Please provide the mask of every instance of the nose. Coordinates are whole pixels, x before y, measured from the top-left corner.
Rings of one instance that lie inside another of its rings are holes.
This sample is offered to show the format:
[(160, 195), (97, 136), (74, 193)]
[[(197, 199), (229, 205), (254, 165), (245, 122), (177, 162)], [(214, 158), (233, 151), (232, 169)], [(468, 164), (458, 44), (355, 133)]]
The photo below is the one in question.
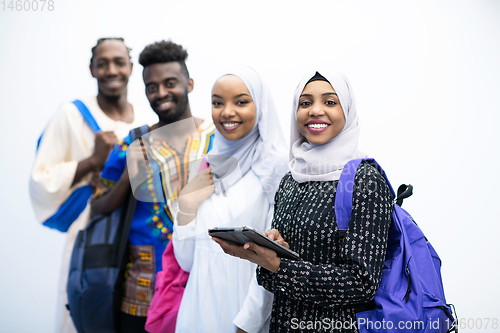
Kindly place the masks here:
[(108, 67), (108, 72), (107, 74), (111, 76), (119, 75), (118, 74), (118, 69), (116, 65), (112, 62), (111, 62)]
[(158, 89), (159, 97), (161, 99), (165, 98), (169, 93), (169, 90), (165, 85), (161, 84)]
[(233, 107), (230, 103), (227, 103), (224, 107), (221, 112), (221, 117), (224, 118), (229, 118), (235, 116), (235, 111)]
[(325, 112), (322, 106), (322, 103), (318, 102), (315, 102), (311, 107), (310, 112), (309, 110), (309, 115), (313, 117), (317, 117), (325, 115)]

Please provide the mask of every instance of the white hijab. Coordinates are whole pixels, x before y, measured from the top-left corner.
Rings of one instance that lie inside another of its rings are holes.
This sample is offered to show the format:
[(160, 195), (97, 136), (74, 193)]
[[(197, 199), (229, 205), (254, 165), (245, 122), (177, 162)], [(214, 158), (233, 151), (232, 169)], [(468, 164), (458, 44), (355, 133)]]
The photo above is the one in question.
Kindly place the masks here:
[(317, 72), (327, 79), (337, 94), (346, 120), (345, 125), (341, 133), (327, 143), (320, 145), (315, 145), (308, 142), (298, 129), (296, 119), (299, 98), (308, 82), (311, 78), (315, 76), (316, 71), (312, 71), (303, 77), (294, 94), (291, 127), (290, 154), (290, 162), (289, 164), (293, 178), (300, 183), (310, 181), (329, 181), (338, 180), (345, 164), (352, 159), (366, 157), (366, 155), (358, 150), (358, 144), (360, 129), (358, 122), (358, 118), (356, 104), (351, 86), (346, 77), (338, 72), (321, 70)]
[[(216, 128), (213, 148), (207, 158), (214, 176), (214, 183), (222, 182), (225, 191), (234, 184), (247, 172), (252, 169), (259, 179), (268, 197), (270, 204), (274, 204), (274, 197), (280, 181), (286, 170), (286, 144), (280, 127), (277, 113), (268, 87), (262, 80), (255, 70), (246, 66), (236, 66), (217, 79), (226, 75), (235, 75), (243, 81), (250, 93), (256, 108), (256, 120), (253, 128), (247, 136), (234, 141), (227, 141)], [(221, 189), (216, 185), (216, 194)]]

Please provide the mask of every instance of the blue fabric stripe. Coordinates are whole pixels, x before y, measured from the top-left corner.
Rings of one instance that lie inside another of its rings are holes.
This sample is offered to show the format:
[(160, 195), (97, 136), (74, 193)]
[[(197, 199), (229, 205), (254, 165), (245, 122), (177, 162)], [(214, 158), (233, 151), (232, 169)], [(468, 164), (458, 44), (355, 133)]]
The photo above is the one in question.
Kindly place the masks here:
[(57, 212), (44, 222), (43, 225), (52, 228), (56, 229), (62, 232), (66, 232), (69, 228), (72, 223), (76, 220), (83, 211), (87, 205), (89, 199), (93, 193), (91, 185), (87, 185), (77, 189), (71, 195), (60, 207)]
[(209, 140), (209, 141), (207, 152), (208, 155), (208, 151), (209, 153), (213, 147), (213, 143), (215, 135), (213, 134), (211, 134)]
[[(59, 208), (56, 213), (46, 220), (43, 224), (45, 226), (56, 229), (63, 232), (67, 231), (72, 223), (76, 220), (83, 211), (93, 193), (91, 185), (87, 185), (75, 190), (71, 195)], [(77, 107), (85, 121), (95, 133), (102, 131), (89, 110), (82, 101), (78, 100), (71, 102)], [(37, 143), (37, 150), (38, 150), (43, 134), (43, 132)]]
[(82, 101), (78, 100), (71, 102), (77, 107), (84, 119), (94, 132), (95, 133), (99, 132), (101, 130), (95, 119), (93, 117), (91, 113)]

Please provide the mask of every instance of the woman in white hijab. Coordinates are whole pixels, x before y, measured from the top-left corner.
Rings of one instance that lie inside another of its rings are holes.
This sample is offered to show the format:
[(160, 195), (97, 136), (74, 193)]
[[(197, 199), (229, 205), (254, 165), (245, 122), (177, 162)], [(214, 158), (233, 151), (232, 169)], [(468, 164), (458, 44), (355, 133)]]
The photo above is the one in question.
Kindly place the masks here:
[[(286, 170), (286, 147), (269, 89), (254, 70), (248, 67), (237, 67), (220, 77), (212, 88), (212, 115), (216, 129), (213, 149), (208, 155), (209, 167), (196, 175), (196, 170), (191, 169), (191, 181), (182, 191), (179, 198), (179, 212), (175, 220), (173, 243), (176, 258), (181, 268), (190, 273), (177, 318), (176, 332), (235, 332), (238, 327), (247, 332), (268, 332), (265, 323), (269, 316), (273, 295), (257, 285), (255, 278), (255, 264), (225, 255), (219, 246), (211, 241), (207, 233), (208, 228), (227, 226), (231, 227), (250, 226), (258, 230), (268, 230), (273, 216), (274, 196), (282, 175), (279, 170)], [(199, 164), (192, 167), (199, 169)]]
[(242, 247), (233, 246), (220, 240), (216, 240), (226, 252), (249, 260), (259, 265), (257, 272), (257, 282), (274, 295), (270, 332), (289, 332), (293, 330), (319, 329), (316, 323), (321, 323), (321, 330), (330, 331), (357, 332), (355, 313), (375, 296), (380, 281), (392, 211), (392, 195), (386, 182), (376, 169), (366, 163), (362, 163), (356, 172), (350, 225), (343, 241), (338, 229), (334, 209), (336, 187), (344, 166), (349, 160), (366, 156), (358, 150), (359, 126), (355, 100), (350, 84), (344, 76), (335, 72), (320, 71), (308, 73), (300, 83), (294, 95), (291, 127), (290, 172), (284, 176), (276, 195), (274, 216), (269, 237), (298, 253), (302, 261), (277, 258), (276, 252), (249, 242)]

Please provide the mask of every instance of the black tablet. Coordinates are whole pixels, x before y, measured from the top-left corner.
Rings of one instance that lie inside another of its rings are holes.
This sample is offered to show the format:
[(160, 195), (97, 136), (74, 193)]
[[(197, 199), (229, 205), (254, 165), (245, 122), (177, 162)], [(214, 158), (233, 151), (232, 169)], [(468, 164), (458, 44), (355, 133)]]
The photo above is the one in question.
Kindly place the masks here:
[(217, 228), (209, 229), (208, 232), (210, 236), (219, 238), (231, 244), (241, 246), (248, 242), (253, 242), (261, 246), (274, 250), (277, 254), (277, 257), (295, 260), (301, 260), (298, 254), (294, 252), (265, 236), (253, 228), (245, 226), (236, 228), (232, 227), (222, 228)]

